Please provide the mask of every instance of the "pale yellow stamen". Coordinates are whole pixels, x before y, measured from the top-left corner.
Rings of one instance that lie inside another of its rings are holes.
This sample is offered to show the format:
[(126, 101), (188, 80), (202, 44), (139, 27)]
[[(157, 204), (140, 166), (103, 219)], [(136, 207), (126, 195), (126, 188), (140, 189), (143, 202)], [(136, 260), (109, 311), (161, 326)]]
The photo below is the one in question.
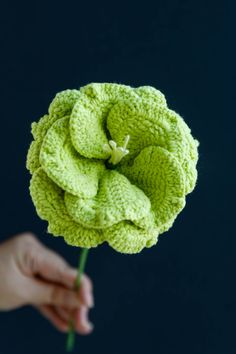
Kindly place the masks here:
[(109, 141), (109, 146), (108, 144), (104, 144), (103, 148), (105, 149), (103, 150), (110, 153), (110, 155), (109, 163), (111, 163), (115, 165), (119, 163), (123, 157), (129, 153), (129, 150), (127, 149), (126, 148), (128, 144), (130, 137), (128, 134), (125, 138), (124, 143), (125, 144), (121, 147), (118, 147), (116, 142), (112, 140)]

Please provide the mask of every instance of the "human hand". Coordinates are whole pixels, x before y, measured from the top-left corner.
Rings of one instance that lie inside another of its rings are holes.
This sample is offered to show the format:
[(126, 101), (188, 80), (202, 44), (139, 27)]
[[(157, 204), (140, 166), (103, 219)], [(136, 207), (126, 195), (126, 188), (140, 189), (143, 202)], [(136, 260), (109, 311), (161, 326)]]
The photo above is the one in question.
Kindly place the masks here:
[(59, 330), (65, 332), (68, 330), (68, 322), (71, 317), (74, 319), (75, 329), (81, 334), (88, 334), (92, 331), (93, 327), (88, 318), (88, 311), (93, 305), (92, 281), (84, 274), (81, 278), (81, 283), (79, 291), (74, 290), (77, 271), (69, 266), (63, 258), (39, 242), (36, 237), (29, 233), (25, 233), (14, 237), (0, 244), (0, 310), (11, 310), (26, 305), (32, 305), (36, 308)]

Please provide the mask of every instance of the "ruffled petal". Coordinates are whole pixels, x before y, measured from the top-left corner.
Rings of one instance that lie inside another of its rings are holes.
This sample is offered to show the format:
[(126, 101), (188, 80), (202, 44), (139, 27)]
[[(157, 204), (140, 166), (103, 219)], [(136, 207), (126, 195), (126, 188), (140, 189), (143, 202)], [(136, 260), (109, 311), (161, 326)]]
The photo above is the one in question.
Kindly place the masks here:
[(138, 253), (145, 247), (149, 248), (156, 244), (158, 240), (158, 233), (156, 230), (151, 233), (145, 230), (138, 227), (130, 222), (126, 221), (123, 221), (109, 228), (104, 229), (104, 238), (112, 248), (119, 252), (127, 254), (133, 254)]
[(163, 94), (158, 90), (151, 86), (141, 86), (139, 87), (134, 89), (135, 91), (142, 99), (147, 104), (151, 104), (151, 105), (155, 104), (159, 106), (160, 105), (167, 106), (166, 100), (164, 94)]
[(78, 100), (80, 96), (80, 91), (75, 89), (71, 90), (67, 89), (56, 94), (55, 98), (54, 98), (49, 107), (49, 112), (50, 116), (54, 119), (54, 121), (67, 115), (70, 115), (73, 108), (75, 104)]
[(31, 132), (35, 140), (33, 140), (28, 151), (27, 156), (26, 166), (27, 168), (30, 172), (32, 174), (40, 167), (40, 163), (39, 158), (40, 150), (43, 140), (44, 136), (45, 136), (47, 131), (52, 124), (51, 119), (49, 115), (45, 115), (37, 122), (33, 122), (31, 126)]
[(103, 149), (104, 144), (107, 144), (110, 137), (106, 127), (106, 121), (108, 113), (114, 104), (125, 99), (130, 99), (133, 97), (140, 98), (131, 87), (124, 85), (104, 83), (93, 83), (81, 88), (81, 95), (74, 107), (71, 115), (70, 126), (70, 130), (72, 142), (77, 151), (82, 155), (88, 158), (92, 158), (107, 159), (110, 154)]
[[(143, 148), (152, 145), (160, 146), (172, 151), (181, 150), (183, 144), (181, 131), (178, 128), (177, 116), (171, 115), (167, 107), (154, 105), (153, 106), (147, 105), (141, 100), (135, 102), (127, 101), (120, 102), (113, 106), (109, 113), (107, 120), (107, 127), (111, 135), (112, 139), (116, 141), (118, 146), (122, 146), (125, 135), (130, 135), (130, 139), (128, 144), (129, 154), (122, 159), (122, 162), (126, 162), (135, 158)], [(180, 141), (181, 146), (177, 145)]]
[(143, 100), (134, 102), (128, 101), (120, 102), (113, 106), (109, 113), (107, 120), (107, 127), (111, 135), (112, 139), (116, 141), (118, 145), (122, 145), (125, 136), (130, 134), (130, 138), (128, 146), (129, 152), (122, 160), (120, 164), (126, 164), (132, 161), (140, 152), (144, 148), (148, 146), (159, 146), (164, 148), (173, 154), (178, 160), (185, 172), (186, 188), (186, 195), (196, 182), (196, 151), (193, 152), (193, 147), (196, 148), (192, 143), (192, 139), (190, 132), (183, 126), (181, 117), (175, 112), (162, 105), (149, 104), (150, 102)]
[(120, 170), (125, 175), (129, 178), (131, 182), (137, 185), (150, 199), (152, 207), (151, 207), (155, 217), (155, 223), (160, 230), (165, 230), (165, 225), (169, 226), (171, 221), (175, 218), (185, 205), (185, 178), (183, 170), (178, 161), (173, 155), (163, 148), (154, 146), (150, 146), (143, 149), (140, 154), (136, 157), (132, 166), (123, 165)]
[(48, 221), (48, 231), (52, 233), (55, 236), (63, 236), (67, 243), (74, 246), (85, 247), (95, 247), (103, 242), (102, 233), (98, 230), (87, 229), (73, 221), (68, 214), (64, 204), (64, 193), (45, 173), (41, 167), (32, 176), (30, 184), (30, 193), (38, 214), (40, 218)]
[(37, 141), (32, 141), (30, 145), (29, 149), (27, 153), (26, 166), (32, 175), (40, 166), (39, 156), (41, 144)]
[(97, 228), (106, 228), (123, 220), (130, 220), (134, 222), (143, 222), (143, 226), (145, 227), (144, 220), (142, 219), (148, 218), (148, 213), (149, 215), (151, 205), (149, 200), (142, 190), (131, 184), (127, 178), (114, 170), (107, 170), (100, 179), (98, 192), (96, 196), (90, 199), (77, 197), (67, 193), (65, 195), (65, 204), (68, 212), (75, 221), (86, 227)]
[(81, 156), (74, 148), (71, 142), (69, 132), (69, 118), (61, 118), (56, 121), (48, 131), (44, 139), (40, 152), (40, 162), (47, 175), (59, 186), (64, 190), (74, 195), (90, 198), (97, 194), (99, 176), (103, 173), (105, 167), (102, 161), (88, 160)]
[(187, 177), (186, 180), (186, 189), (185, 193), (187, 194), (193, 191), (194, 187), (195, 187), (198, 175), (197, 171), (196, 166), (198, 159), (198, 151), (199, 141), (192, 136), (191, 131), (191, 130), (185, 122), (182, 117), (179, 116), (179, 124), (185, 137), (187, 143), (186, 144), (186, 155), (185, 153), (186, 158), (182, 161), (182, 166), (185, 172)]
[(55, 98), (54, 98), (49, 107), (49, 114), (44, 115), (38, 122), (33, 122), (31, 126), (31, 130), (34, 140), (31, 144), (27, 156), (26, 166), (32, 175), (40, 166), (39, 154), (43, 140), (48, 130), (57, 119), (62, 118), (70, 114), (75, 103), (78, 100), (80, 93), (78, 90), (66, 90), (56, 94)]

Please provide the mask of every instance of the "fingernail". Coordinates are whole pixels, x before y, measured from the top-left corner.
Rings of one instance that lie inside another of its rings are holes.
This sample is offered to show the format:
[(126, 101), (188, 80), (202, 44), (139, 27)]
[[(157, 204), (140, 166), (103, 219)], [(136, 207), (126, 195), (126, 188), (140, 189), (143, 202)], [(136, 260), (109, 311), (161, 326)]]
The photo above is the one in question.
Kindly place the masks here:
[(88, 322), (88, 326), (87, 326), (89, 331), (92, 331), (94, 329), (94, 325), (90, 322)]
[(95, 307), (94, 306), (94, 299), (92, 295), (89, 295), (88, 298), (88, 306), (91, 308)]
[[(92, 308), (94, 307), (94, 299), (92, 294), (90, 293), (84, 293), (82, 297), (84, 305), (87, 307)], [(77, 295), (80, 297), (80, 294)]]

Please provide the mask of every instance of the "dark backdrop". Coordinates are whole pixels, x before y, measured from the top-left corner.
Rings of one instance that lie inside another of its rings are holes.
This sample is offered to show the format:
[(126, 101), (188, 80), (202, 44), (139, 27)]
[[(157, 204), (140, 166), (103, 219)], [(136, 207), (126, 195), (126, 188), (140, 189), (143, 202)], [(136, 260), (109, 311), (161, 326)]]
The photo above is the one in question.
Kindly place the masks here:
[[(165, 354), (235, 354), (235, 257), (236, 241), (233, 226), (235, 219), (235, 200), (233, 193), (235, 182), (235, 119), (234, 20), (235, 14), (233, 3), (210, 1), (164, 0), (151, 3), (114, 3), (106, 4), (81, 1), (49, 2), (43, 6), (41, 2), (10, 1), (2, 4), (0, 25), (1, 45), (0, 67), (1, 95), (1, 240), (23, 230), (33, 230), (43, 242), (64, 255), (71, 264), (76, 265), (79, 250), (68, 246), (59, 238), (54, 238), (46, 234), (46, 224), (37, 217), (28, 192), (29, 174), (25, 168), (25, 157), (31, 139), (30, 124), (44, 114), (56, 92), (68, 88), (77, 88), (90, 82), (118, 82), (134, 86), (153, 85), (165, 93), (169, 106), (183, 116), (191, 128), (194, 136), (200, 140), (199, 178), (197, 187), (193, 193), (187, 197), (187, 206), (177, 219), (173, 228), (161, 237), (158, 245), (133, 256), (121, 255), (105, 245), (91, 251), (87, 271), (94, 281), (96, 305), (90, 316), (95, 325), (95, 332), (90, 337), (78, 337), (76, 353), (126, 354), (130, 353)], [(65, 336), (59, 333), (33, 309), (26, 307), (13, 312), (0, 314), (0, 354), (63, 353)]]

